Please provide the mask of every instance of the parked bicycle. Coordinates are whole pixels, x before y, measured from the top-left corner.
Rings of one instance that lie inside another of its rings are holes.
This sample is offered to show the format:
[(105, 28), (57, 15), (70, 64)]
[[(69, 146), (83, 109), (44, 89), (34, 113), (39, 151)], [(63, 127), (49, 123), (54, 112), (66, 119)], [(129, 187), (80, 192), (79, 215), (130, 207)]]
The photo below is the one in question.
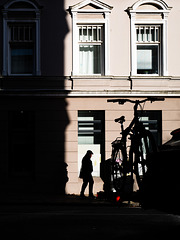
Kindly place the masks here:
[[(129, 102), (134, 104), (134, 117), (129, 125), (125, 130), (124, 127), (125, 118), (123, 115), (119, 118), (115, 119), (115, 122), (120, 123), (121, 127), (121, 133), (122, 137), (118, 138), (114, 141), (112, 143), (111, 167), (111, 171), (113, 187), (117, 192), (124, 192), (127, 180), (127, 176), (129, 176), (130, 180), (131, 187), (133, 188), (134, 178), (136, 181), (140, 190), (142, 184), (142, 180), (144, 176), (147, 171), (148, 165), (147, 156), (151, 153), (157, 151), (156, 143), (151, 132), (147, 129), (146, 129), (141, 120), (141, 114), (143, 113), (143, 109), (142, 104), (146, 102), (164, 101), (164, 98), (149, 97), (143, 100), (120, 99), (106, 100), (109, 102), (118, 103), (122, 105)], [(128, 137), (130, 145), (129, 148), (127, 147)], [(138, 107), (142, 108), (141, 109), (141, 113), (138, 112)]]

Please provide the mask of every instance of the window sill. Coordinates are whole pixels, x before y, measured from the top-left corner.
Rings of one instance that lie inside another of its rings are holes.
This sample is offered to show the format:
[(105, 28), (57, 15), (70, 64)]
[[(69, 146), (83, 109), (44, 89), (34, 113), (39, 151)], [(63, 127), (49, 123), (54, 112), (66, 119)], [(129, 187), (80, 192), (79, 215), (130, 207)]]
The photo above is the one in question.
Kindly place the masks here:
[(7, 76), (14, 77), (20, 77), (23, 76), (21, 77), (30, 76), (37, 76), (33, 74), (10, 74)]
[(107, 78), (112, 77), (110, 76), (109, 76), (105, 75), (107, 76), (103, 75), (72, 75), (71, 78), (76, 79), (97, 79), (95, 78), (99, 79), (104, 78), (102, 79)]
[(40, 74), (3, 74), (2, 72), (2, 77), (37, 77), (42, 75)]
[(129, 77), (132, 79), (164, 79), (171, 78), (171, 76), (166, 76), (152, 75), (134, 75)]

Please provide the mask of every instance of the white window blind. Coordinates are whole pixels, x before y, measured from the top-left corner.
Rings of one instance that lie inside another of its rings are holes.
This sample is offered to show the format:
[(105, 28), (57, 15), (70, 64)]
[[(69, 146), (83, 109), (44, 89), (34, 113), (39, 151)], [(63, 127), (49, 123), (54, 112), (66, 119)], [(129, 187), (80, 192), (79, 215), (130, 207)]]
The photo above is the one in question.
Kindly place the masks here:
[(79, 29), (79, 73), (85, 75), (101, 74), (102, 72), (102, 55), (103, 35), (103, 25), (82, 25), (78, 27)]
[(152, 69), (152, 53), (151, 49), (138, 49), (137, 54), (137, 65), (138, 69), (148, 69), (146, 70)]

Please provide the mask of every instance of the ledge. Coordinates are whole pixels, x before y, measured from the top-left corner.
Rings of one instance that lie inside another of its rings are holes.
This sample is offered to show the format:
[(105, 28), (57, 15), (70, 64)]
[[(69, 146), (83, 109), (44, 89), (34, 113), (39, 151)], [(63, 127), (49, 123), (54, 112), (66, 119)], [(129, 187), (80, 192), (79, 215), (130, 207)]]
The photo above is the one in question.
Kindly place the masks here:
[(131, 90), (117, 91), (77, 91), (73, 90), (71, 91), (67, 90), (47, 89), (25, 89), (27, 90), (17, 89), (16, 90), (12, 89), (6, 90), (0, 89), (0, 97), (11, 97), (9, 96), (16, 97), (122, 97), (120, 96), (127, 97), (143, 97), (152, 96), (173, 97), (180, 97), (180, 91), (135, 91)]

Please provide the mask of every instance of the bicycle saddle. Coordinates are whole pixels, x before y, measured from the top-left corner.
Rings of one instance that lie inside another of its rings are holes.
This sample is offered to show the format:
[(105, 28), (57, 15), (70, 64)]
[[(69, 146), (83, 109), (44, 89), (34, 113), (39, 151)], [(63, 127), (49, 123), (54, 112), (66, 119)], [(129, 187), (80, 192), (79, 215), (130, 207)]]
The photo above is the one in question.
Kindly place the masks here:
[(116, 122), (121, 123), (125, 122), (125, 116), (121, 116), (121, 117), (114, 120)]

